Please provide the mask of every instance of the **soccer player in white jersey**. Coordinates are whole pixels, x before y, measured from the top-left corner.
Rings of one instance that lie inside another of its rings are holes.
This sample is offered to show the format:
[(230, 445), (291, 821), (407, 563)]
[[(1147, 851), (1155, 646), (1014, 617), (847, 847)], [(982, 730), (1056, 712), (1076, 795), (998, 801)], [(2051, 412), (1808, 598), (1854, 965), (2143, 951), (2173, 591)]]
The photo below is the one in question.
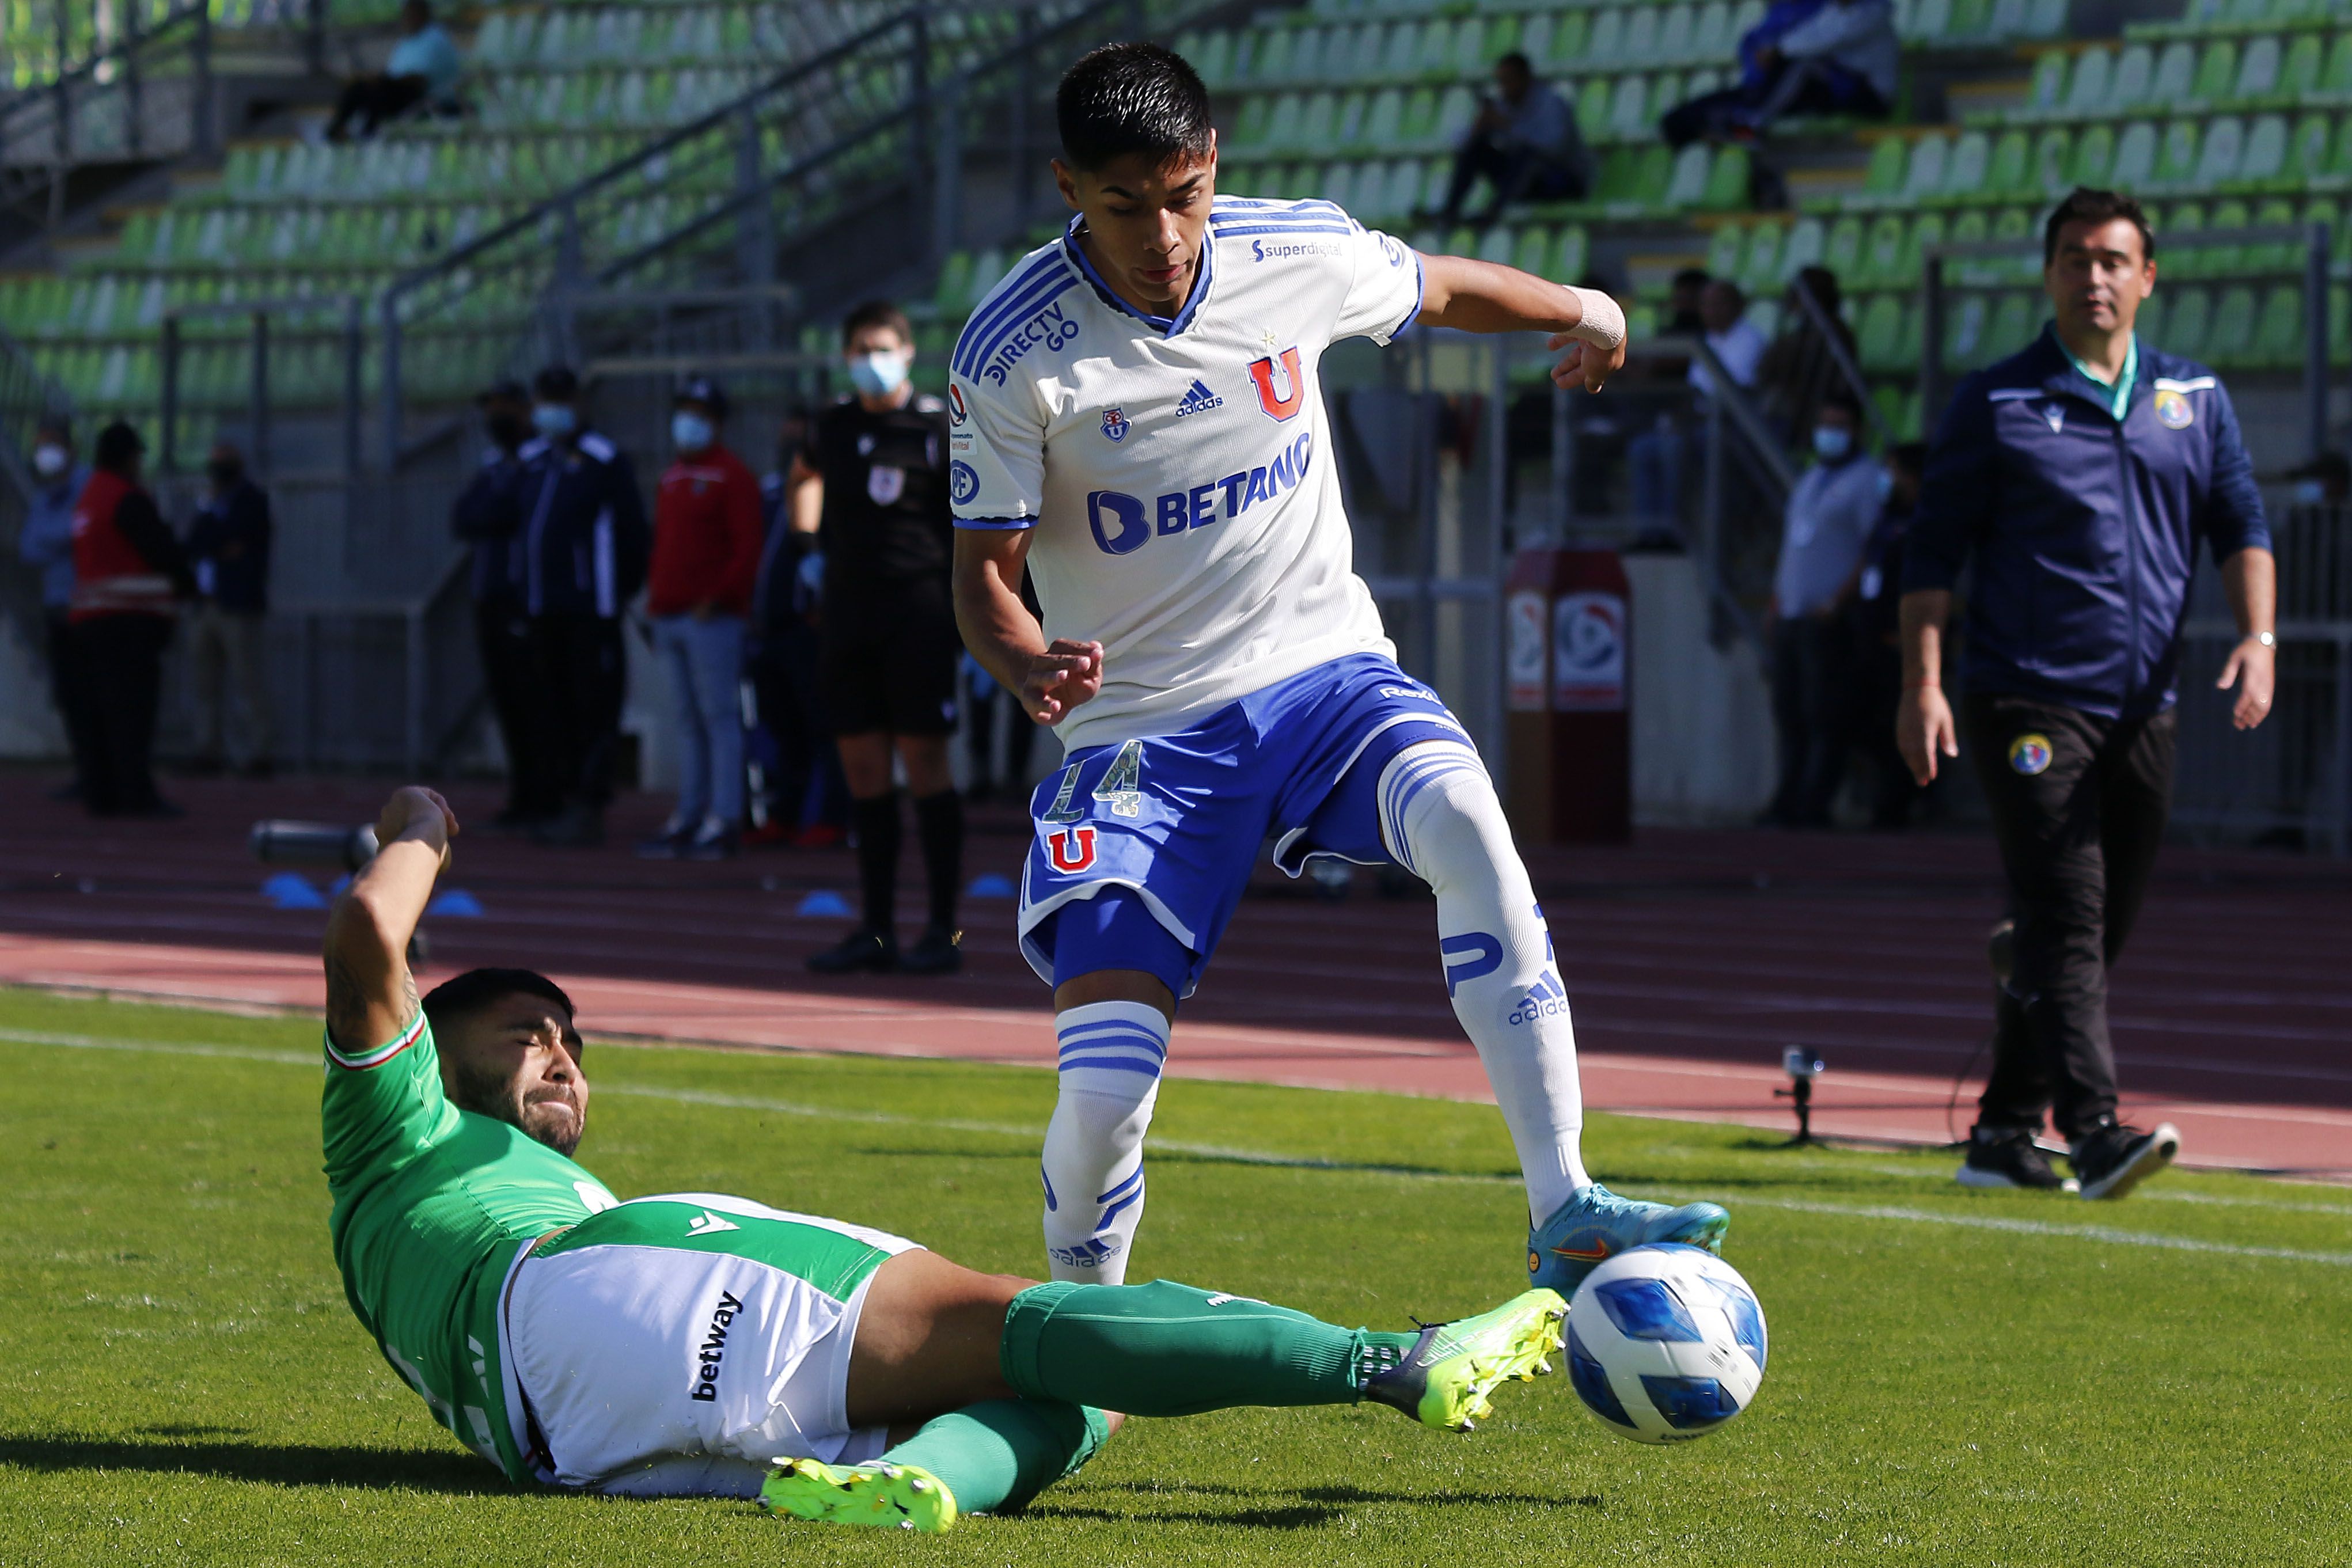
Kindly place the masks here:
[[(1709, 1202), (1675, 1207), (1622, 1198), (1592, 1182), (1580, 1159), (1581, 1102), (1570, 1019), (1547, 929), (1486, 770), (1464, 729), (1430, 689), (1402, 673), (1352, 556), (1317, 372), (1323, 350), (1348, 336), (1386, 342), (1415, 322), (1478, 331), (1545, 330), (1560, 357), (1554, 382), (1597, 392), (1623, 359), (1623, 316), (1611, 298), (1474, 259), (1423, 256), (1327, 203), (1216, 197), (1217, 151), (1203, 84), (1181, 57), (1150, 44), (1112, 44), (1087, 55), (1060, 83), (1057, 183), (1076, 215), (1061, 237), (1022, 259), (972, 315), (951, 358), (950, 486), (957, 521), (956, 601), (966, 645), (1039, 723), (1059, 727), (1068, 760), (1037, 792), (1018, 925), (1024, 956), (1054, 988), (1061, 1079), (1042, 1160), (1047, 1259), (1056, 1280), (1120, 1281), (1145, 1202), (1141, 1151), (1179, 1000), (1195, 988), (1269, 832), (1286, 873), (1317, 853), (1411, 869), (1436, 892), (1442, 977), (1498, 1098), (1528, 1183), (1531, 1283), (1567, 1293), (1605, 1256), (1647, 1242), (1718, 1246), (1729, 1217)], [(1045, 612), (1042, 627), (1017, 591), (1025, 565)]]

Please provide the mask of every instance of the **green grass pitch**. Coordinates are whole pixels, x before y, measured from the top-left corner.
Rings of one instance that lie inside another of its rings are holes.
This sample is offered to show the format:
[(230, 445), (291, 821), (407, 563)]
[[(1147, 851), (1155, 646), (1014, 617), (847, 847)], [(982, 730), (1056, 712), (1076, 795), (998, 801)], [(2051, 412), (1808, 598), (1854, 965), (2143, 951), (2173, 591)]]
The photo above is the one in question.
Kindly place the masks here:
[[(1633, 1193), (1719, 1197), (1736, 1216), (1727, 1251), (1764, 1301), (1773, 1338), (1769, 1374), (1751, 1411), (1705, 1441), (1658, 1450), (1615, 1439), (1583, 1413), (1562, 1377), (1506, 1389), (1496, 1419), (1467, 1438), (1434, 1435), (1373, 1406), (1133, 1423), (1090, 1468), (1014, 1519), (976, 1521), (937, 1541), (786, 1525), (728, 1503), (609, 1501), (513, 1490), (433, 1425), (350, 1317), (328, 1250), (318, 1139), (316, 1025), (12, 992), (0, 1005), (0, 1563), (721, 1564), (920, 1560), (946, 1563), (1921, 1563), (2320, 1564), (2352, 1561), (2352, 1193), (2175, 1172), (2123, 1206), (1958, 1191), (1946, 1155), (1781, 1150), (1748, 1130), (1597, 1116), (1587, 1148), (1596, 1173)], [(1141, 1270), (1379, 1326), (1481, 1309), (1517, 1289), (1523, 1217), (1505, 1134), (1491, 1109), (1405, 1098), (1171, 1082), (1160, 1111)], [(1037, 1262), (1035, 1152), (1054, 1087), (1048, 1073), (885, 1059), (790, 1057), (595, 1045), (587, 1059), (596, 1100), (583, 1159), (621, 1194), (715, 1189), (897, 1228), (977, 1267), (1031, 1272)]]

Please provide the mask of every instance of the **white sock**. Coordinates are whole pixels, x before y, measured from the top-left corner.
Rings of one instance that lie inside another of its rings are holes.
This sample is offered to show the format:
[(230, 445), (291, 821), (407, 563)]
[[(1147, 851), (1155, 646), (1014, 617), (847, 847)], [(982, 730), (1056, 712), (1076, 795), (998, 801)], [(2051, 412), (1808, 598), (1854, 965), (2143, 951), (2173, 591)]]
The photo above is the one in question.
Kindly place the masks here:
[(1045, 1192), (1044, 1228), (1051, 1279), (1089, 1283), (1121, 1284), (1144, 1205), (1141, 1145), (1152, 1113), (1170, 1034), (1170, 1022), (1157, 1009), (1143, 1003), (1114, 1001), (1090, 1004), (1058, 1012), (1055, 1019), (1060, 1054), (1060, 1093), (1046, 1132), (1041, 1172)]
[(1392, 855), (1429, 883), (1436, 894), (1442, 962), (1455, 1016), (1477, 1050), (1522, 1163), (1532, 1223), (1539, 1224), (1591, 1182), (1580, 1155), (1583, 1110), (1569, 1002), (1553, 958), (1550, 938), (1491, 781), (1475, 750), (1458, 742), (1433, 741), (1409, 746), (1384, 768), (1378, 793), (1383, 835)]

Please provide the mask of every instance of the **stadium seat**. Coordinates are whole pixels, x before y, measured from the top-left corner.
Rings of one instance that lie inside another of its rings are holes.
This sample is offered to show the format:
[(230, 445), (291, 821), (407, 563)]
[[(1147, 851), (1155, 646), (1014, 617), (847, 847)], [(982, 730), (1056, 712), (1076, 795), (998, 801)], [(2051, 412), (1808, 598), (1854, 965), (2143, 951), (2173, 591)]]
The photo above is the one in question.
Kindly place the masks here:
[(2189, 179), (2193, 189), (2212, 190), (2234, 182), (2244, 153), (2246, 127), (2236, 115), (2221, 115), (2207, 123), (2199, 160)]
[(2174, 291), (2163, 320), (2165, 335), (2164, 345), (2168, 351), (2193, 359), (2204, 359), (2211, 302), (2205, 289), (2193, 287)]
[[(2069, 118), (2083, 119), (2095, 118), (2105, 114), (2111, 90), (2110, 70), (2113, 61), (2112, 52), (2105, 47), (2094, 47), (2077, 55), (2064, 99), (2064, 112)], [(2042, 57), (2046, 60), (2064, 58), (2054, 53)]]
[(2152, 123), (2145, 120), (2136, 120), (2125, 126), (2116, 142), (2109, 178), (2117, 189), (2138, 190), (2148, 187), (2154, 176), (2158, 146), (2157, 131)]

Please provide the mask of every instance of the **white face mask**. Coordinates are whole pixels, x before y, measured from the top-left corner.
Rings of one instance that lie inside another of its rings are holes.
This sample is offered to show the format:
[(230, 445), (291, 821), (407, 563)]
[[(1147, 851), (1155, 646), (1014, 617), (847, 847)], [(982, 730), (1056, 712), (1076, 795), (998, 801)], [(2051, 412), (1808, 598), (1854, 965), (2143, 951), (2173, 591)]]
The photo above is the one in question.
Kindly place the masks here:
[(577, 425), (577, 415), (570, 404), (542, 402), (535, 405), (532, 411), (532, 423), (541, 435), (557, 438), (570, 434)]
[(43, 444), (36, 447), (32, 455), (32, 463), (37, 474), (45, 478), (56, 478), (65, 474), (70, 463), (69, 454), (62, 447), (52, 444)]
[(2303, 479), (2295, 483), (2293, 493), (2294, 505), (2304, 507), (2316, 507), (2323, 503), (2326, 497), (2324, 482), (2316, 479)]
[(1853, 433), (1842, 427), (1820, 425), (1813, 431), (1812, 443), (1816, 454), (1825, 462), (1835, 463), (1844, 458), (1853, 447)]
[(681, 452), (691, 453), (700, 452), (711, 445), (715, 434), (711, 421), (701, 415), (684, 409), (673, 413), (671, 431), (674, 444)]
[(898, 352), (877, 351), (848, 357), (847, 367), (850, 379), (857, 392), (869, 397), (883, 397), (892, 394), (907, 378), (908, 367), (907, 356)]

